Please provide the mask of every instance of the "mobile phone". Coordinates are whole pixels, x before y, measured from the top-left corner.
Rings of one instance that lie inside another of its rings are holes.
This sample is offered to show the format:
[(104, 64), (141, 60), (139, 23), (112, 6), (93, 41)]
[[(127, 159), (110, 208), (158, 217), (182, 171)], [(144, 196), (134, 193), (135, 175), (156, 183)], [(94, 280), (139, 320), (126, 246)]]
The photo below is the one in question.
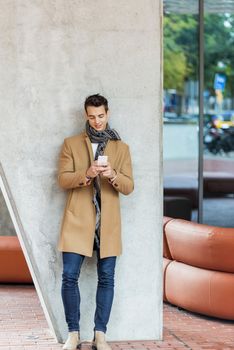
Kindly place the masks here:
[(99, 166), (107, 166), (108, 160), (108, 156), (100, 156), (99, 154), (98, 158), (97, 163)]

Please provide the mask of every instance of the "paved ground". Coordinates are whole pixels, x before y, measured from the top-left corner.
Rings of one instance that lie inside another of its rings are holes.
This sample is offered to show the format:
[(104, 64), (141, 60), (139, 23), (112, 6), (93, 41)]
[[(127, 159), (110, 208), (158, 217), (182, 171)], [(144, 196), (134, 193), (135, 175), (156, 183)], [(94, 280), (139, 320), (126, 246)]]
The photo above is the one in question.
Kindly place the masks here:
[[(26, 286), (0, 285), (0, 350), (55, 350), (63, 348), (61, 344), (57, 344), (51, 335), (49, 330), (35, 290), (33, 286)], [(113, 350), (133, 350), (172, 349), (176, 350), (185, 349), (191, 349), (196, 350), (200, 349), (213, 350), (221, 350), (234, 349), (234, 322), (230, 321), (225, 321), (196, 315), (183, 310), (179, 310), (173, 306), (166, 304), (164, 306), (164, 341), (116, 342), (111, 344)], [(83, 350), (91, 349), (91, 345), (87, 343), (82, 346)]]

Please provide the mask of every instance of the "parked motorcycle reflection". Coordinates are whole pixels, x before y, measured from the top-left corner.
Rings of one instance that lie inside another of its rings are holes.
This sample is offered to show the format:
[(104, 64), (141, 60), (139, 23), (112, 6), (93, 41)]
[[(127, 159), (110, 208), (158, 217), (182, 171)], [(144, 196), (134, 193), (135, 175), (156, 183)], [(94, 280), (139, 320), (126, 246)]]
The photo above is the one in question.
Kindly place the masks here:
[(230, 152), (234, 151), (234, 127), (216, 128), (215, 123), (211, 122), (212, 123), (208, 123), (204, 130), (204, 143), (205, 149), (207, 149), (210, 153), (215, 154), (220, 154), (224, 153), (227, 154)]

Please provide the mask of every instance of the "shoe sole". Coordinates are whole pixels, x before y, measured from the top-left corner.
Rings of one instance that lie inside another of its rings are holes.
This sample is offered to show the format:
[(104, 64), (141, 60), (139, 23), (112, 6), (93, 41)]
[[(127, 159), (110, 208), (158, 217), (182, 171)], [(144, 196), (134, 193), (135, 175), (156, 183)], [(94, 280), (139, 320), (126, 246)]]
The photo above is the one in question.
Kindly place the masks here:
[(76, 348), (76, 349), (80, 349), (81, 350), (82, 345), (80, 344), (78, 344)]

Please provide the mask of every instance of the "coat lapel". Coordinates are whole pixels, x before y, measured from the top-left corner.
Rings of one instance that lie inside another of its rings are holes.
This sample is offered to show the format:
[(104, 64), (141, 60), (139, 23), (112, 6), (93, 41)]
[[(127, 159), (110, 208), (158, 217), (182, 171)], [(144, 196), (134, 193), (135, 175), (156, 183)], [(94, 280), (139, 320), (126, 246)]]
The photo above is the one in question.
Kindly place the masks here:
[(90, 164), (92, 164), (94, 160), (93, 150), (92, 147), (90, 140), (87, 134), (85, 132), (85, 139), (87, 146), (89, 154), (90, 160)]

